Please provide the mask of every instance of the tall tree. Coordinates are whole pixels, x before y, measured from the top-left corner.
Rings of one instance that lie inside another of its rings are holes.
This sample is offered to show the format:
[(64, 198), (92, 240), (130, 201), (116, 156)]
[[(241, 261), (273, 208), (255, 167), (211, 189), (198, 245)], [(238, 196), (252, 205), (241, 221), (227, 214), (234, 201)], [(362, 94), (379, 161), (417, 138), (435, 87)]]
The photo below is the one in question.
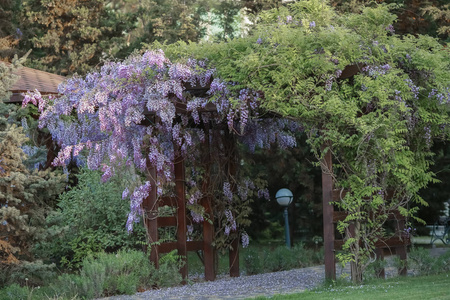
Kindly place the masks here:
[(380, 3), (390, 4), (392, 11), (398, 18), (393, 25), (397, 34), (427, 34), (439, 38), (444, 42), (448, 41), (450, 29), (450, 18), (449, 5), (447, 0), (429, 0), (425, 1), (417, 0), (353, 0), (349, 1), (341, 0), (332, 0), (331, 3), (339, 10), (345, 12), (361, 12), (366, 7), (375, 5), (375, 2)]
[(23, 2), (23, 12), (24, 16), (22, 23), (24, 34), (21, 47), (34, 49), (29, 65), (42, 69), (61, 74), (85, 73), (100, 62), (103, 57), (112, 57), (126, 45), (126, 35), (134, 26), (132, 17), (128, 14), (108, 8), (107, 2), (100, 0), (89, 1), (85, 0), (64, 0), (60, 1), (48, 0), (29, 0)]
[(46, 171), (29, 170), (25, 165), (26, 155), (22, 148), (27, 139), (22, 128), (13, 123), (11, 119), (11, 113), (14, 109), (2, 101), (9, 96), (8, 90), (17, 78), (13, 73), (16, 68), (20, 67), (21, 61), (16, 58), (9, 67), (0, 62), (0, 188), (0, 269), (4, 272), (8, 265), (18, 263), (21, 259), (28, 260), (32, 259), (31, 246), (44, 234), (43, 227), (46, 215), (50, 210), (50, 204), (64, 188), (65, 176), (54, 172)]
[(22, 33), (18, 26), (20, 17), (20, 1), (14, 0), (1, 0), (0, 3), (0, 61), (7, 61), (11, 59), (17, 51), (17, 47), (20, 39), (22, 37)]

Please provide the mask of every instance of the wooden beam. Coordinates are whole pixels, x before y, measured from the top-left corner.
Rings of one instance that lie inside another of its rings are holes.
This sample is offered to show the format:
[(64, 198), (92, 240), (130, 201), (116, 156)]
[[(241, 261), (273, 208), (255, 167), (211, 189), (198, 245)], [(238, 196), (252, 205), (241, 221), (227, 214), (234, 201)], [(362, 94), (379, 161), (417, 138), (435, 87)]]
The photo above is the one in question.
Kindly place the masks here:
[(157, 218), (158, 210), (156, 180), (156, 172), (155, 168), (149, 168), (147, 174), (147, 179), (150, 183), (151, 189), (148, 197), (143, 200), (143, 208), (145, 212), (145, 218), (144, 222), (148, 233), (148, 241), (151, 247), (150, 252), (150, 259), (154, 264), (157, 269), (159, 266), (159, 257), (157, 248), (154, 243), (158, 242), (158, 223)]
[(232, 249), (230, 249), (229, 254), (230, 276), (231, 277), (238, 277), (240, 276), (239, 271), (239, 240), (240, 239), (236, 238), (232, 241), (231, 245)]
[[(325, 273), (325, 280), (335, 280), (336, 278), (334, 244), (334, 229), (333, 216), (334, 208), (332, 204), (332, 196), (333, 184), (331, 175), (332, 169), (332, 160), (331, 149), (328, 149), (327, 154), (326, 152), (324, 158), (322, 161), (322, 173), (323, 215), (324, 244)], [(329, 145), (325, 145), (322, 148), (323, 151)]]
[(168, 227), (175, 226), (175, 228), (178, 224), (177, 219), (177, 217), (173, 216), (170, 216), (166, 217), (158, 217), (158, 227)]
[(210, 184), (211, 164), (212, 164), (210, 152), (210, 131), (208, 123), (205, 128), (205, 144), (206, 154), (204, 158), (206, 161), (206, 167), (204, 175), (202, 187), (202, 191), (205, 196), (201, 199), (201, 203), (205, 210), (205, 216), (203, 223), (203, 259), (205, 276), (205, 280), (210, 281), (214, 281), (216, 277), (215, 267), (216, 263), (215, 250), (213, 246), (214, 236), (214, 216), (212, 208), (212, 197), (209, 192)]
[[(379, 248), (376, 248), (375, 251), (376, 259), (378, 262), (382, 262), (384, 259), (384, 253), (383, 249)], [(376, 269), (375, 272), (376, 277), (385, 279), (385, 268), (383, 267)]]
[(187, 237), (186, 210), (185, 187), (185, 169), (183, 157), (179, 156), (175, 158), (174, 168), (175, 174), (175, 192), (176, 194), (178, 207), (177, 212), (178, 225), (177, 230), (177, 243), (178, 255), (182, 256), (185, 262), (184, 266), (180, 269), (183, 279), (186, 279), (188, 274), (187, 251), (187, 245), (186, 247)]
[[(161, 244), (156, 247), (158, 247), (158, 251), (160, 254), (164, 253), (168, 253), (179, 248), (177, 242), (167, 242)], [(186, 247), (187, 251), (199, 251), (203, 249), (203, 241), (187, 241), (186, 243)]]
[[(407, 274), (407, 245), (411, 243), (408, 243), (410, 242), (409, 238), (407, 239), (404, 238), (403, 240), (407, 240), (408, 242), (407, 244), (398, 245), (395, 249), (396, 254), (398, 255), (400, 260), (403, 262), (402, 266), (398, 269), (398, 274), (402, 276), (406, 276)], [(401, 236), (405, 229), (405, 220), (403, 219), (404, 220), (399, 220), (397, 223), (397, 232), (400, 237), (397, 238), (401, 239)]]

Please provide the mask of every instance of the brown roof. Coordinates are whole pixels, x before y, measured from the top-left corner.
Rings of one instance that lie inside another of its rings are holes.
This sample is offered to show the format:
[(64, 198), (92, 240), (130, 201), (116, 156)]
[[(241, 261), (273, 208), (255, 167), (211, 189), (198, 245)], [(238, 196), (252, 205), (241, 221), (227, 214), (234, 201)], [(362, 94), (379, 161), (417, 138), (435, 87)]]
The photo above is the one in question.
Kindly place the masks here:
[(20, 76), (16, 83), (12, 86), (10, 90), (13, 94), (11, 98), (10, 97), (10, 102), (22, 102), (23, 96), (20, 94), (28, 91), (32, 91), (36, 89), (42, 94), (57, 94), (58, 92), (57, 88), (60, 83), (65, 80), (65, 77), (58, 75), (34, 69), (26, 67), (22, 67), (14, 72), (15, 74)]

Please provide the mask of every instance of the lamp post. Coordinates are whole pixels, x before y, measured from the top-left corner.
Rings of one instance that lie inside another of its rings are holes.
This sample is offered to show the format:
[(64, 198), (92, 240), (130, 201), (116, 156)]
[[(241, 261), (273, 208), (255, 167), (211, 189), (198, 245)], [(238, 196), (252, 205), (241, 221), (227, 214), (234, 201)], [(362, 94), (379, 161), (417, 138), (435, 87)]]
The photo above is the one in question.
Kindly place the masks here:
[(288, 211), (288, 207), (291, 202), (292, 202), (293, 198), (293, 194), (289, 189), (283, 188), (279, 190), (278, 190), (275, 197), (277, 201), (280, 205), (285, 207), (284, 213), (285, 223), (286, 244), (286, 245), (289, 249), (290, 247), (290, 235), (289, 230)]

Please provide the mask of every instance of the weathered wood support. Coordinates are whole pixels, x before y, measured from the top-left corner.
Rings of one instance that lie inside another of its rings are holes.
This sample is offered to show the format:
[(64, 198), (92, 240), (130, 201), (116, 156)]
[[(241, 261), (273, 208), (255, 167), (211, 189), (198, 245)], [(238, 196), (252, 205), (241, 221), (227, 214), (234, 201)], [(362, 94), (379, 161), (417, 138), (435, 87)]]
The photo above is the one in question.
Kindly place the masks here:
[(185, 169), (183, 157), (179, 156), (175, 158), (174, 166), (175, 176), (175, 190), (177, 201), (177, 243), (178, 255), (180, 255), (184, 261), (184, 266), (179, 270), (184, 280), (187, 278), (188, 274), (187, 249), (187, 244), (186, 246), (187, 238), (186, 209), (185, 188)]
[[(406, 276), (407, 274), (407, 242), (404, 238), (403, 240), (405, 240), (405, 243), (396, 247), (395, 246), (395, 251), (399, 258), (402, 262), (402, 266), (399, 268), (398, 273), (399, 275)], [(405, 227), (405, 218), (401, 218), (403, 219), (397, 220), (397, 235), (398, 235), (401, 240), (403, 236), (400, 236), (404, 233)]]
[[(334, 229), (333, 216), (334, 208), (332, 204), (332, 195), (333, 185), (331, 173), (332, 171), (332, 160), (331, 149), (328, 149), (327, 154), (326, 152), (324, 158), (322, 161), (322, 183), (323, 205), (323, 219), (324, 241), (324, 249), (325, 271), (325, 280), (335, 280), (336, 278), (334, 244)], [(326, 146), (322, 148), (324, 150)]]
[(214, 234), (214, 223), (213, 225), (214, 216), (212, 208), (212, 198), (208, 191), (210, 183), (210, 168), (211, 164), (210, 147), (210, 132), (208, 124), (205, 129), (205, 137), (206, 135), (205, 144), (206, 144), (207, 154), (205, 158), (207, 161), (205, 173), (205, 177), (202, 186), (202, 190), (205, 196), (201, 201), (202, 206), (205, 208), (205, 213), (206, 217), (203, 222), (203, 259), (205, 276), (205, 280), (210, 281), (215, 280), (216, 274), (215, 270), (216, 260), (216, 255), (215, 250), (213, 246)]
[[(229, 178), (231, 179), (236, 176), (237, 172), (237, 166), (236, 155), (237, 151), (236, 144), (236, 137), (228, 132), (225, 138), (224, 145), (226, 142), (225, 148), (227, 153), (230, 158), (227, 163), (228, 173)], [(231, 241), (231, 247), (229, 251), (229, 271), (231, 277), (239, 277), (239, 237), (238, 237)], [(236, 183), (232, 180), (230, 180), (231, 184), (231, 189), (234, 194), (237, 190)]]
[(155, 168), (148, 168), (147, 179), (150, 183), (151, 189), (148, 197), (143, 200), (143, 207), (145, 214), (145, 218), (144, 222), (146, 227), (148, 238), (148, 242), (151, 248), (150, 251), (150, 259), (154, 264), (157, 269), (159, 266), (159, 261), (158, 248), (155, 243), (159, 240), (158, 233), (158, 206), (157, 199), (156, 176), (156, 172)]
[[(215, 250), (212, 245), (214, 236), (214, 226), (207, 219), (203, 223), (203, 256), (205, 276), (205, 280), (210, 281), (215, 280), (215, 269), (214, 271), (215, 263)], [(205, 212), (208, 217), (211, 218), (213, 217), (213, 214), (211, 206), (211, 200), (209, 197), (205, 197), (202, 201), (205, 208)]]
[[(334, 211), (334, 207), (331, 202), (340, 201), (341, 197), (344, 197), (347, 191), (343, 190), (334, 190), (332, 179), (332, 158), (331, 151), (329, 148), (322, 161), (322, 180), (323, 202), (323, 216), (324, 238), (325, 274), (325, 280), (335, 280), (336, 276), (335, 261), (335, 249), (342, 249), (345, 240), (336, 240), (334, 223), (345, 220), (349, 212), (341, 211)], [(374, 244), (377, 260), (384, 260), (383, 248), (389, 248), (394, 249), (400, 260), (404, 262), (403, 266), (398, 269), (399, 275), (407, 275), (407, 247), (410, 243), (409, 237), (403, 236), (406, 221), (404, 216), (402, 216), (398, 210), (389, 212), (387, 216), (388, 220), (396, 220), (396, 235), (392, 237), (384, 239), (380, 239)], [(351, 237), (355, 237), (356, 231), (355, 224), (350, 224), (347, 234)], [(356, 265), (353, 261), (351, 264), (352, 279), (357, 274)], [(383, 267), (377, 270), (377, 276), (384, 278), (386, 273)], [(395, 195), (389, 189), (386, 193), (386, 200), (391, 198)], [(322, 152), (329, 146), (325, 143), (322, 148)], [(383, 213), (381, 212), (370, 212), (372, 214)]]
[[(215, 280), (215, 250), (213, 246), (214, 232), (214, 226), (212, 222), (214, 218), (211, 204), (212, 200), (208, 195), (201, 199), (201, 203), (205, 208), (205, 212), (208, 218), (203, 223), (203, 241), (187, 241), (187, 234), (186, 202), (185, 179), (185, 171), (184, 158), (181, 156), (177, 156), (174, 163), (175, 183), (175, 197), (164, 197), (158, 200), (156, 190), (156, 172), (154, 168), (149, 168), (147, 178), (151, 184), (151, 190), (148, 197), (143, 202), (143, 207), (146, 213), (145, 222), (148, 234), (148, 239), (151, 246), (150, 255), (150, 259), (158, 269), (159, 265), (159, 255), (176, 249), (184, 261), (184, 265), (180, 270), (184, 283), (188, 275), (188, 270), (187, 251), (202, 251), (205, 270), (205, 280)], [(177, 242), (165, 242), (157, 244), (159, 238), (157, 230), (161, 227), (177, 227)], [(158, 217), (158, 206), (176, 207), (176, 212), (174, 216)], [(206, 194), (209, 178), (206, 178), (203, 187)]]

